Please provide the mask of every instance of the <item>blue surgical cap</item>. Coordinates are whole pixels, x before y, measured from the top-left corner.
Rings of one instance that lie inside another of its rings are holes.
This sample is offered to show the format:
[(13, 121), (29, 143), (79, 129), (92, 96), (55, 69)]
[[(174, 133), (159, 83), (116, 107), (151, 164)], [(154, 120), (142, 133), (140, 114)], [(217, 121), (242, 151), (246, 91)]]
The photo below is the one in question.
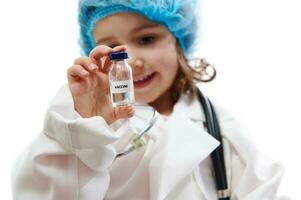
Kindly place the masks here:
[(197, 34), (197, 19), (196, 15), (198, 7), (197, 5), (198, 0), (79, 0), (78, 14), (78, 18), (80, 29), (80, 36), (79, 43), (84, 54), (89, 56), (89, 52), (95, 47), (95, 43), (93, 35), (93, 29), (97, 21), (107, 16), (122, 12), (131, 12), (140, 14), (153, 21), (165, 25), (169, 31), (173, 34), (179, 43), (185, 54), (188, 54), (191, 50)]

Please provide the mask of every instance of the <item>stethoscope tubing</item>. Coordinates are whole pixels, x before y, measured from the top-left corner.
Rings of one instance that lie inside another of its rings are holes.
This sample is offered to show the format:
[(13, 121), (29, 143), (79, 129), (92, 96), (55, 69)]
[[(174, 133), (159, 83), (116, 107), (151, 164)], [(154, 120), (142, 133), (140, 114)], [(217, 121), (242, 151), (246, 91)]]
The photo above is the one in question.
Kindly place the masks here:
[[(140, 131), (136, 135), (133, 139), (134, 140), (136, 140), (141, 139), (143, 135), (147, 133), (147, 131), (151, 129), (155, 123), (157, 119), (158, 115), (158, 113), (154, 108), (153, 110), (153, 114), (151, 119), (149, 123)], [(134, 146), (133, 145), (129, 145), (125, 150), (117, 153), (116, 158), (127, 155), (128, 154), (135, 150)], [(128, 119), (128, 122), (130, 122), (130, 119)], [(137, 105), (135, 106), (139, 106), (141, 105)]]
[(222, 139), (218, 120), (212, 104), (210, 100), (206, 97), (198, 90), (198, 96), (203, 108), (206, 120), (207, 128), (209, 133), (220, 142), (220, 145), (211, 153), (211, 157), (213, 164), (216, 185), (218, 192), (218, 196), (219, 200), (230, 200), (230, 194), (228, 189), (226, 173), (225, 166), (223, 148)]

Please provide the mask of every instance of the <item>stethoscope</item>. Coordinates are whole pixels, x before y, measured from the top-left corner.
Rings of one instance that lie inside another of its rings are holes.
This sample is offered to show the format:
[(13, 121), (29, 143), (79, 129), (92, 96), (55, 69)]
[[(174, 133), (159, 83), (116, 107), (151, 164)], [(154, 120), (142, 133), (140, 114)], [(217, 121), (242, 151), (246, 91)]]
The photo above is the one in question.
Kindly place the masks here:
[(145, 127), (141, 129), (138, 133), (132, 134), (134, 135), (131, 139), (129, 145), (119, 152), (117, 152), (116, 158), (127, 155), (128, 154), (135, 150), (139, 149), (144, 146), (144, 142), (145, 144), (143, 137), (147, 132), (149, 130), (152, 128), (156, 121), (158, 116), (158, 112), (153, 108), (149, 106), (147, 106), (143, 104), (135, 104), (134, 107), (136, 109), (151, 109), (152, 114), (151, 119)]
[[(214, 175), (217, 191), (218, 200), (230, 200), (230, 190), (228, 189), (226, 172), (224, 158), (222, 139), (218, 119), (216, 113), (212, 104), (208, 98), (202, 94), (200, 90), (197, 90), (197, 95), (200, 102), (204, 111), (205, 116), (206, 120), (206, 125), (208, 133), (221, 143), (210, 155), (213, 165), (214, 171)], [(147, 125), (141, 130), (131, 139), (130, 143), (124, 151), (118, 152), (116, 158), (124, 156), (137, 149), (144, 145), (143, 136), (150, 130), (157, 120), (158, 114), (156, 110), (152, 108), (152, 115), (151, 119)], [(204, 59), (202, 63), (205, 70), (209, 65)], [(215, 69), (213, 75), (216, 76)], [(209, 75), (206, 72), (205, 75)]]
[(199, 101), (200, 101), (203, 108), (205, 114), (207, 130), (210, 135), (211, 135), (220, 142), (220, 145), (210, 154), (213, 164), (216, 185), (218, 197), (219, 200), (230, 200), (230, 190), (228, 189), (226, 172), (225, 167), (223, 148), (222, 139), (218, 120), (213, 106), (209, 99), (203, 95), (200, 91), (198, 91), (198, 95)]

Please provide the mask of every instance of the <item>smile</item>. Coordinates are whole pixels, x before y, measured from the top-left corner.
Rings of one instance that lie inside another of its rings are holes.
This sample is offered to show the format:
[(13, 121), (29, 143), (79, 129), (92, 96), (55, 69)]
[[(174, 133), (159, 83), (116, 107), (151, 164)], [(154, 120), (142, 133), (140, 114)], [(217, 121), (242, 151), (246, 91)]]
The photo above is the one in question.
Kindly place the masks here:
[(137, 88), (142, 88), (148, 85), (152, 80), (156, 73), (154, 73), (156, 72), (149, 74), (140, 78), (134, 79), (134, 87)]

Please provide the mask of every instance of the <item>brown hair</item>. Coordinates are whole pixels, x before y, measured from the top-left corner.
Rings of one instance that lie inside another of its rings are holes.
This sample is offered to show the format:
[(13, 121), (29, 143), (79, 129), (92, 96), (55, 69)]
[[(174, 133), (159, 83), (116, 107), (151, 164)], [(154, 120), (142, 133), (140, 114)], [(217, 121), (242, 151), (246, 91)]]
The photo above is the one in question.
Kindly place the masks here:
[[(186, 93), (184, 94), (188, 94), (192, 96), (196, 95), (197, 89), (196, 83), (201, 82), (208, 82), (212, 81), (215, 77), (216, 76), (216, 72), (214, 66), (213, 66), (208, 63), (207, 63), (205, 59), (198, 58), (194, 59), (194, 63), (192, 67), (182, 49), (178, 43), (176, 45), (177, 51), (177, 55), (178, 63), (179, 67), (177, 73), (174, 83), (172, 87), (172, 93), (173, 103), (177, 102), (181, 94)], [(213, 70), (213, 74), (206, 79), (202, 78), (204, 75), (208, 75), (206, 71), (206, 69), (209, 65), (211, 66)]]

